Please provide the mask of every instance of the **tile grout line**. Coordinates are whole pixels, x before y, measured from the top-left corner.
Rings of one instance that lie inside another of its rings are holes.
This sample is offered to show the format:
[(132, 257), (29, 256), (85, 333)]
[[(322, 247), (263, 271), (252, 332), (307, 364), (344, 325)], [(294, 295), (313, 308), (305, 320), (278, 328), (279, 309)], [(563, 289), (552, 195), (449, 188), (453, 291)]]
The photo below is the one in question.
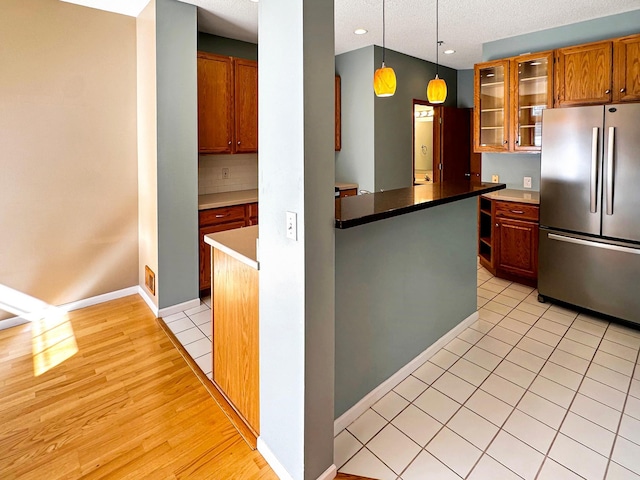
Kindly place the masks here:
[(640, 352), (639, 350), (636, 356), (636, 361), (628, 384), (627, 390), (620, 417), (608, 458), (608, 459), (604, 474), (604, 478), (606, 478), (608, 473), (611, 462), (613, 461), (612, 457), (615, 449), (616, 443), (620, 435), (620, 429), (625, 413), (626, 407), (630, 394), (631, 388), (635, 373), (638, 368), (638, 362), (640, 358)]

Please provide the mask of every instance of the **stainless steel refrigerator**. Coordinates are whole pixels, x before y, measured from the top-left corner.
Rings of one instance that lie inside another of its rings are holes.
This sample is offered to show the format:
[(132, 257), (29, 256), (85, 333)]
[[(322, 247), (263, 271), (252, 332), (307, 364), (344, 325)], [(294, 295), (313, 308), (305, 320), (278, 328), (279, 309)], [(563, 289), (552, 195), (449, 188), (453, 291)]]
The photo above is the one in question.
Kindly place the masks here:
[(539, 268), (538, 290), (540, 295), (640, 324), (640, 104), (613, 105), (550, 109), (543, 112), (541, 167)]

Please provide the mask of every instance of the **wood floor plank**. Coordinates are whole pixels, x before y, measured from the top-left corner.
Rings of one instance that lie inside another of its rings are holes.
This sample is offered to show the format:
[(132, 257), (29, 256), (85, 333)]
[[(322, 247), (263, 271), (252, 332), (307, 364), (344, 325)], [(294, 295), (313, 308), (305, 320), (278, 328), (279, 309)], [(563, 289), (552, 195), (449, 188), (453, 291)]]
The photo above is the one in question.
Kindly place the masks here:
[[(24, 479), (170, 479), (277, 480), (276, 475), (257, 451), (252, 451), (164, 332), (141, 298), (135, 295), (65, 314), (65, 328), (56, 323), (27, 324), (0, 331), (0, 418), (0, 476), (3, 480)], [(63, 361), (38, 375), (34, 373), (33, 348), (33, 331), (40, 331), (37, 350), (46, 354), (66, 356)], [(78, 351), (64, 350), (71, 331)]]

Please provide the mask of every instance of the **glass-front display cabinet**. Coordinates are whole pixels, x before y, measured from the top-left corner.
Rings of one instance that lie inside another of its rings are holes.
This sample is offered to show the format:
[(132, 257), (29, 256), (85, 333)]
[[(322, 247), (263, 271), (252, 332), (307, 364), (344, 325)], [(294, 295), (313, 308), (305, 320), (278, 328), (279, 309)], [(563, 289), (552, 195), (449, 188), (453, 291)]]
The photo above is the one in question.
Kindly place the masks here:
[(539, 53), (525, 55), (514, 58), (511, 65), (512, 77), (512, 114), (513, 122), (511, 139), (513, 143), (512, 147), (513, 151), (540, 151), (541, 145), (542, 115), (543, 109), (552, 108), (552, 79), (553, 51)]
[(474, 126), (475, 130), (474, 141), (474, 151), (479, 152), (500, 152), (509, 150), (509, 117), (510, 113), (509, 104), (509, 60), (500, 60), (476, 65), (474, 79)]

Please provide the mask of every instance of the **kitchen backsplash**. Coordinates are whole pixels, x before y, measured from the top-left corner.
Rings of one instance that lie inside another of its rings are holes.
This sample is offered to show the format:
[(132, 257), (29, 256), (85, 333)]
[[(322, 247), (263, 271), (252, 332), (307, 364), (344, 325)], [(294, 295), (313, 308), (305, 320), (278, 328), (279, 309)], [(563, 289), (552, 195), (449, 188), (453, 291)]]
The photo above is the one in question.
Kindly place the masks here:
[[(199, 177), (198, 191), (199, 195), (241, 190), (258, 189), (258, 158), (257, 154), (236, 154), (232, 155), (199, 155), (198, 179)], [(223, 178), (223, 168), (229, 169), (229, 174), (228, 178)]]

